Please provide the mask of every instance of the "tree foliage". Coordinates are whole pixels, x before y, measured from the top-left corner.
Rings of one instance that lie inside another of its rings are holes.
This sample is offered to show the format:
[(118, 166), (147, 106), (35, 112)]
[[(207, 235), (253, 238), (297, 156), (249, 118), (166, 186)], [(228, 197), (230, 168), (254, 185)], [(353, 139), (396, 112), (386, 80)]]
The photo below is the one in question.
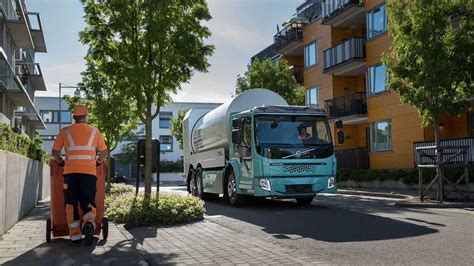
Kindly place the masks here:
[(206, 72), (209, 65), (207, 58), (213, 51), (214, 46), (205, 44), (204, 40), (210, 36), (210, 30), (201, 23), (211, 19), (207, 5), (206, 0), (170, 0), (166, 1), (146, 0), (109, 0), (97, 1), (81, 0), (84, 6), (86, 27), (80, 34), (81, 41), (89, 47), (87, 59), (95, 63), (99, 71), (104, 73), (120, 85), (120, 93), (130, 98), (130, 102), (122, 102), (135, 111), (135, 115), (145, 124), (146, 151), (145, 174), (145, 194), (148, 198), (151, 194), (152, 146), (152, 120), (156, 118), (160, 111), (160, 107), (170, 101), (171, 95), (181, 88), (181, 84), (188, 82), (195, 71)]
[(179, 146), (182, 151), (183, 147), (183, 120), (188, 110), (189, 109), (182, 109), (178, 111), (177, 116), (177, 117), (172, 119), (171, 122), (171, 132), (176, 139), (177, 139)]
[[(430, 1), (426, 0), (398, 0), (396, 1), (388, 1), (387, 6), (389, 26), (389, 32), (393, 39), (393, 42), (390, 53), (385, 55), (383, 60), (386, 65), (389, 76), (388, 81), (388, 87), (399, 94), (402, 102), (413, 105), (418, 111), (424, 126), (439, 123), (441, 112), (447, 112), (452, 115), (457, 115), (464, 111), (473, 93), (472, 73), (474, 69), (473, 59), (474, 43), (474, 35), (473, 28), (474, 24), (473, 1), (453, 0)], [(459, 25), (455, 22), (458, 19)]]
[(286, 60), (280, 59), (274, 62), (272, 60), (268, 59), (261, 61), (257, 59), (250, 65), (244, 75), (237, 77), (236, 88), (235, 92), (237, 95), (247, 90), (255, 88), (265, 88), (275, 92), (281, 96), (291, 105), (303, 105), (305, 97), (305, 88), (298, 84), (294, 76), (290, 73), (288, 64)]

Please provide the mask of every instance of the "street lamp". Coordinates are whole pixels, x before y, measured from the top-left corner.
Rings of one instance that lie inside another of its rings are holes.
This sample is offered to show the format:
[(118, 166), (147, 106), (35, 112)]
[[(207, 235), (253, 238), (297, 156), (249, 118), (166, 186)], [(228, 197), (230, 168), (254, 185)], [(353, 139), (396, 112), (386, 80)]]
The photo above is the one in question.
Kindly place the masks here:
[(76, 89), (74, 93), (75, 96), (80, 96), (80, 90), (78, 86), (73, 86), (60, 83), (59, 84), (59, 112), (58, 116), (59, 128), (59, 132), (61, 131), (62, 127), (61, 119), (62, 111), (62, 89), (65, 88), (74, 88)]

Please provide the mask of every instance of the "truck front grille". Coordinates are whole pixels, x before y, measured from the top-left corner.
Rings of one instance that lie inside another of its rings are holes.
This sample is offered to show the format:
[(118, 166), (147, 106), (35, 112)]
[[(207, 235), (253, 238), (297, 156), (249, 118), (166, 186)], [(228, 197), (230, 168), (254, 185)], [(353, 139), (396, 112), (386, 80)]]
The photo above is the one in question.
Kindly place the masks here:
[(283, 166), (283, 173), (290, 173), (290, 174), (294, 173), (303, 174), (315, 172), (316, 168), (314, 165), (300, 164), (302, 165), (287, 165)]

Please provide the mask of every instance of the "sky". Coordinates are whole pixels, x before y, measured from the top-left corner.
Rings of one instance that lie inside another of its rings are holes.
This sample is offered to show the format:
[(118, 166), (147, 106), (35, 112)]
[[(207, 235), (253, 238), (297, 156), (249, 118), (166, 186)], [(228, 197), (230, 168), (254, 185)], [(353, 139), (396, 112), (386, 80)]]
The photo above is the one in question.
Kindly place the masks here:
[[(173, 101), (198, 102), (222, 102), (230, 98), (235, 89), (236, 78), (238, 74), (243, 74), (251, 57), (272, 43), (274, 35), (277, 29), (276, 25), (282, 23), (293, 15), (297, 6), (305, 0), (208, 0), (208, 5), (213, 19), (206, 23), (213, 35), (205, 42), (215, 45), (214, 53), (209, 59), (211, 66), (206, 73), (196, 73), (188, 84), (183, 84), (182, 89), (178, 94), (173, 96)], [(78, 33), (87, 26), (83, 20), (83, 10), (79, 0), (26, 0), (28, 12), (40, 12), (48, 53), (37, 53), (36, 61), (40, 63), (48, 92), (37, 92), (36, 96), (57, 96), (59, 83), (74, 85), (81, 81), (81, 73), (85, 68), (84, 56), (87, 52), (87, 47), (82, 45), (79, 40)], [(75, 89), (64, 89), (65, 94), (72, 94)]]

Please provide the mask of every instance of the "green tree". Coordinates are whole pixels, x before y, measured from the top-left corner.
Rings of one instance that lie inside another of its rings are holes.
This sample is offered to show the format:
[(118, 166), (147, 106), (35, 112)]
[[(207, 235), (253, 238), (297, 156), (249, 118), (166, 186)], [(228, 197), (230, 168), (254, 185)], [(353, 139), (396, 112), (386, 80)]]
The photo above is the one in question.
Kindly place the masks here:
[(183, 149), (183, 121), (188, 109), (182, 109), (178, 111), (177, 116), (177, 117), (172, 119), (171, 122), (171, 132), (173, 135), (177, 140), (179, 144), (180, 149)]
[(166, 1), (146, 0), (109, 0), (99, 1), (81, 0), (84, 7), (86, 27), (80, 34), (81, 41), (89, 47), (87, 57), (96, 63), (97, 67), (117, 82), (122, 84), (120, 93), (129, 96), (137, 117), (145, 124), (146, 151), (145, 174), (145, 195), (148, 199), (151, 194), (152, 148), (152, 121), (159, 115), (160, 107), (170, 101), (170, 95), (176, 93), (180, 89), (182, 84), (188, 82), (195, 71), (206, 72), (209, 65), (207, 58), (212, 54), (214, 47), (203, 42), (212, 34), (203, 22), (211, 19), (206, 0), (170, 0)]
[[(400, 0), (387, 2), (387, 7), (389, 26), (389, 32), (393, 39), (393, 43), (389, 54), (384, 55), (383, 61), (386, 65), (389, 76), (388, 81), (388, 87), (399, 94), (402, 102), (413, 105), (417, 110), (421, 118), (423, 126), (431, 124), (435, 127), (435, 136), (436, 146), (440, 145), (441, 138), (440, 129), (440, 116), (443, 111), (453, 115), (461, 114), (468, 105), (470, 98), (473, 93), (473, 83), (471, 78), (474, 67), (473, 62), (474, 40), (473, 0), (442, 0), (438, 1), (426, 0)], [(441, 154), (437, 153), (437, 164), (441, 163)], [(441, 179), (442, 174), (438, 168), (437, 176)]]
[[(133, 112), (128, 105), (122, 104), (128, 100), (120, 93), (121, 89), (117, 87), (122, 84), (115, 82), (104, 73), (100, 71), (93, 62), (88, 62), (86, 70), (82, 73), (83, 79), (79, 86), (81, 91), (85, 97), (81, 98), (77, 96), (64, 98), (69, 105), (71, 110), (75, 104), (81, 102), (87, 106), (89, 111), (89, 120), (90, 124), (96, 127), (101, 131), (108, 149), (107, 156), (108, 161), (110, 161), (112, 151), (114, 151), (120, 141), (129, 138), (132, 132), (137, 126), (137, 119), (133, 118)], [(110, 188), (111, 182), (112, 169), (110, 167), (107, 176), (107, 188)]]
[(235, 94), (237, 95), (247, 90), (255, 88), (266, 88), (275, 92), (281, 96), (291, 105), (304, 105), (305, 89), (301, 85), (297, 83), (294, 76), (290, 73), (288, 64), (286, 60), (282, 59), (272, 62), (272, 60), (268, 59), (261, 61), (257, 59), (250, 65), (244, 75), (237, 77)]

